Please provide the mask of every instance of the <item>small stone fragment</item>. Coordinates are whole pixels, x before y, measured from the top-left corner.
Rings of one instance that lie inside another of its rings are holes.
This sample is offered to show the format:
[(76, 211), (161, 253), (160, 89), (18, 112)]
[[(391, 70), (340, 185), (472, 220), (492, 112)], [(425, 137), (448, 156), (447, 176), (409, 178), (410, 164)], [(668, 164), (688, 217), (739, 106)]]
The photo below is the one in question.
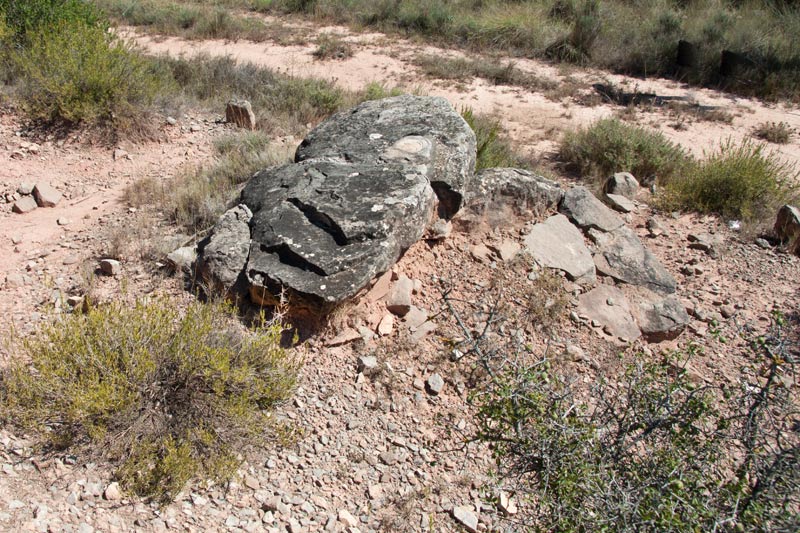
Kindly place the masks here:
[(424, 323), (428, 320), (428, 313), (424, 310), (412, 305), (408, 313), (404, 317), (404, 321), (413, 332), (418, 328)]
[(386, 314), (382, 319), (377, 327), (377, 331), (379, 335), (384, 336), (390, 335), (393, 331), (394, 325), (395, 320), (393, 314)]
[(358, 372), (362, 372), (372, 370), (377, 368), (378, 364), (377, 360), (375, 356), (360, 356), (358, 359), (358, 367), (357, 365)]
[(387, 309), (391, 312), (398, 316), (405, 316), (411, 309), (413, 286), (413, 281), (405, 276), (400, 276), (393, 286), (387, 299)]
[(623, 196), (629, 199), (633, 199), (639, 190), (640, 185), (633, 175), (627, 172), (619, 172), (610, 177), (606, 182), (603, 189), (606, 194)]
[(33, 194), (37, 204), (41, 207), (54, 207), (62, 200), (62, 194), (57, 190), (48, 184), (46, 183), (37, 183), (33, 190)]
[(444, 384), (444, 381), (441, 375), (437, 373), (434, 373), (427, 379), (426, 384), (426, 389), (430, 394), (435, 396), (439, 394), (443, 388)]
[(30, 196), (24, 196), (16, 201), (12, 207), (12, 212), (20, 214), (24, 214), (36, 209), (38, 205), (34, 198)]
[(358, 521), (350, 512), (345, 509), (340, 509), (338, 512), (338, 520), (342, 523), (349, 527), (355, 527), (358, 525)]
[(429, 240), (438, 241), (444, 240), (450, 236), (452, 232), (452, 223), (444, 219), (439, 218), (435, 221), (428, 230), (426, 238)]
[(344, 345), (362, 338), (359, 332), (351, 328), (347, 328), (333, 339), (327, 342), (327, 347), (332, 347)]
[(121, 265), (119, 261), (112, 259), (102, 259), (99, 264), (102, 273), (111, 276), (115, 276), (119, 274), (121, 270)]
[(111, 482), (106, 488), (104, 492), (104, 496), (106, 500), (112, 501), (121, 500), (122, 496), (121, 490), (118, 482)]
[(471, 247), (469, 251), (471, 256), (477, 261), (484, 263), (488, 263), (490, 259), (491, 254), (491, 250), (486, 246), (481, 243)]
[(226, 120), (228, 123), (232, 123), (241, 128), (252, 130), (255, 129), (256, 123), (256, 118), (250, 102), (246, 100), (230, 100), (226, 106)]
[(504, 240), (497, 248), (497, 252), (501, 260), (505, 262), (510, 262), (516, 257), (522, 247), (516, 242), (508, 240)]
[(177, 249), (167, 255), (166, 259), (171, 268), (176, 271), (188, 271), (197, 258), (197, 249), (193, 246), (185, 246)]
[(462, 525), (465, 529), (471, 533), (478, 533), (478, 515), (473, 512), (470, 507), (464, 506), (454, 506), (452, 512), (452, 514), (455, 520)]
[(624, 196), (620, 195), (610, 194), (606, 194), (605, 197), (607, 204), (615, 210), (624, 213), (629, 213), (635, 210), (635, 204), (630, 200)]
[(22, 195), (28, 195), (32, 194), (34, 187), (34, 185), (30, 183), (23, 183), (22, 185), (21, 183), (17, 189), (17, 192)]

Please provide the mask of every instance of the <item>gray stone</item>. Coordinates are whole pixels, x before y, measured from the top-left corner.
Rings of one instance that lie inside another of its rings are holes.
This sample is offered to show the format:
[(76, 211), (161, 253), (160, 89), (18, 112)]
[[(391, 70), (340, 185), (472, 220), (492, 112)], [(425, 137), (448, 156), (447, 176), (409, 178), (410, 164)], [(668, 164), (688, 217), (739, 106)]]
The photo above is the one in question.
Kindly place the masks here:
[(398, 316), (405, 316), (410, 310), (412, 306), (413, 281), (405, 276), (401, 276), (394, 284), (388, 296), (386, 305), (388, 310)]
[(700, 250), (705, 252), (712, 257), (717, 257), (718, 255), (721, 242), (719, 238), (708, 233), (693, 233), (688, 235), (688, 240), (690, 241), (689, 248)]
[(563, 190), (558, 183), (537, 175), (529, 171), (515, 168), (493, 168), (481, 170), (477, 173), (477, 177), (480, 194), (473, 203), (473, 209), (479, 212), (502, 211), (505, 206), (509, 207), (518, 215), (533, 216), (541, 216), (556, 209), (564, 194)]
[(353, 109), (336, 114), (312, 130), (298, 148), (295, 161), (320, 160), (361, 164), (382, 168), (386, 166), (400, 167), (428, 177), (439, 199), (439, 212), (445, 218), (450, 218), (459, 210), (463, 202), (470, 199), (477, 191), (474, 169), (476, 154), (476, 141), (472, 129), (444, 98), (437, 97), (403, 96), (365, 102)]
[(618, 195), (623, 196), (629, 199), (633, 199), (636, 195), (639, 189), (640, 185), (633, 175), (627, 172), (619, 172), (611, 176), (604, 185), (603, 191), (607, 194), (612, 195)]
[(634, 304), (634, 313), (636, 317), (641, 331), (646, 340), (650, 342), (659, 342), (676, 338), (690, 322), (690, 318), (680, 300), (672, 295), (662, 299), (654, 295), (650, 298), (646, 298)]
[(780, 241), (787, 244), (790, 251), (796, 255), (800, 255), (800, 209), (794, 206), (788, 205), (784, 205), (779, 209), (774, 226), (774, 232)]
[(378, 367), (378, 362), (375, 356), (359, 356), (358, 361), (357, 369), (358, 367), (358, 372), (362, 372), (372, 370)]
[(625, 213), (629, 213), (635, 210), (636, 206), (633, 202), (624, 196), (620, 195), (610, 194), (606, 194), (605, 197), (606, 203), (613, 209), (619, 212)]
[(404, 321), (409, 327), (413, 331), (420, 327), (424, 323), (428, 320), (429, 316), (425, 310), (412, 305), (409, 310), (404, 317)]
[(541, 223), (534, 225), (530, 232), (524, 239), (524, 246), (527, 251), (540, 265), (565, 271), (570, 279), (591, 282), (595, 277), (595, 266), (582, 234), (564, 215), (555, 215)]
[(426, 381), (426, 389), (430, 394), (434, 395), (438, 395), (444, 387), (444, 381), (441, 375), (437, 373), (433, 373)]
[(33, 190), (33, 194), (37, 204), (41, 207), (54, 207), (62, 200), (62, 194), (57, 190), (48, 184), (46, 183), (37, 183)]
[(244, 270), (250, 251), (251, 244), (249, 224), (253, 214), (248, 207), (240, 204), (226, 212), (217, 223), (208, 237), (198, 244), (197, 271), (199, 275), (212, 289), (228, 295), (232, 295), (246, 291), (246, 281)]
[(463, 506), (455, 506), (452, 510), (452, 514), (455, 520), (467, 530), (471, 533), (478, 533), (478, 524), (479, 520), (478, 515), (473, 512), (471, 507)]
[(36, 201), (33, 197), (29, 196), (24, 196), (17, 200), (12, 207), (12, 210), (14, 213), (23, 214), (27, 213), (36, 209), (38, 205)]
[(187, 246), (179, 248), (168, 254), (166, 258), (171, 268), (177, 271), (189, 271), (192, 265), (195, 261), (197, 257), (197, 251), (195, 246)]
[(588, 316), (590, 320), (596, 321), (606, 328), (611, 335), (631, 341), (639, 338), (641, 334), (635, 322), (631, 312), (631, 308), (625, 295), (621, 290), (610, 285), (601, 285), (588, 292), (579, 296), (577, 313)]
[(409, 170), (329, 162), (306, 162), (259, 172), (245, 187), (241, 200), (252, 210), (251, 233), (252, 243), (246, 269), (252, 300), (272, 306), (282, 288), (288, 288), (296, 298), (293, 303), (307, 302), (306, 306), (323, 311), (356, 294), (376, 276), (391, 267), (405, 250), (421, 237), (433, 210), (434, 196), (426, 176)]
[(566, 192), (558, 210), (566, 216), (575, 224), (583, 230), (596, 229), (607, 232), (612, 231), (625, 225), (623, 220), (599, 200), (587, 189), (583, 187), (574, 187)]
[(598, 249), (594, 256), (594, 262), (599, 272), (621, 282), (644, 287), (661, 294), (670, 294), (676, 291), (676, 281), (651, 252), (644, 246), (636, 235), (630, 228), (621, 227), (610, 233), (605, 233), (595, 230), (590, 230), (590, 237), (598, 244)]
[(517, 255), (522, 247), (516, 241), (505, 240), (496, 247), (496, 251), (501, 260), (505, 262), (509, 262), (513, 260)]
[(252, 130), (255, 129), (256, 123), (256, 118), (249, 101), (245, 100), (230, 100), (226, 106), (226, 121), (239, 127)]
[(104, 496), (106, 500), (113, 501), (120, 500), (122, 497), (122, 492), (120, 488), (119, 483), (115, 482), (111, 482), (106, 488), (104, 492)]
[(112, 259), (102, 259), (99, 264), (101, 272), (104, 274), (112, 276), (118, 275), (121, 271), (121, 265), (119, 261)]
[(28, 195), (32, 194), (34, 187), (35, 186), (31, 183), (21, 183), (17, 189), (17, 192), (22, 195)]

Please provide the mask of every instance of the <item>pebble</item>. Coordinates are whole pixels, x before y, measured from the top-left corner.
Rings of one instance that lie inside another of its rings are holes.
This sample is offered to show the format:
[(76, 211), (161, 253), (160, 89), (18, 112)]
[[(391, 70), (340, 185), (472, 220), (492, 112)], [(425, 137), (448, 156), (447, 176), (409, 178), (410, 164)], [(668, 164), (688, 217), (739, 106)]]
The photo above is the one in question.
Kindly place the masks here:
[(479, 520), (477, 515), (472, 511), (470, 507), (462, 506), (457, 506), (452, 508), (452, 514), (455, 520), (462, 525), (465, 529), (471, 533), (478, 533), (478, 524)]
[(99, 264), (101, 272), (107, 275), (114, 276), (119, 274), (121, 269), (121, 265), (119, 261), (112, 259), (102, 259)]
[(444, 381), (441, 375), (437, 373), (434, 373), (427, 379), (426, 384), (426, 389), (430, 394), (434, 395), (438, 395), (442, 390), (444, 385)]
[(106, 500), (113, 501), (119, 500), (123, 497), (118, 482), (111, 482), (107, 487), (104, 492), (104, 496)]

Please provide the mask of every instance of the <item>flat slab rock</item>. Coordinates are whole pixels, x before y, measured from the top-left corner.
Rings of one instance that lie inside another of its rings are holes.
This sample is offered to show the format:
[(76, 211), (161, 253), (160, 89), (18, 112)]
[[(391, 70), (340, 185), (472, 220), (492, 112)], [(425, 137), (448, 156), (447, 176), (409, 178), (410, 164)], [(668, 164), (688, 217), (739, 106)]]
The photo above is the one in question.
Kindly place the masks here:
[(657, 295), (649, 295), (642, 297), (634, 298), (634, 313), (643, 336), (648, 342), (659, 342), (673, 339), (678, 337), (689, 323), (690, 318), (684, 306), (678, 298), (674, 296), (661, 297)]
[(587, 316), (591, 320), (599, 323), (613, 336), (630, 341), (637, 339), (642, 335), (633, 317), (631, 307), (625, 294), (620, 289), (610, 285), (601, 285), (582, 295), (578, 298), (578, 313)]
[(535, 261), (543, 266), (562, 270), (573, 280), (592, 282), (595, 278), (595, 266), (590, 251), (586, 246), (582, 233), (563, 215), (554, 215), (541, 223), (534, 225), (530, 232), (524, 239), (525, 250), (533, 257)]
[(574, 187), (566, 192), (559, 207), (559, 211), (570, 219), (575, 225), (584, 230), (594, 229), (609, 232), (624, 226), (624, 221), (608, 207), (584, 187)]
[(597, 245), (597, 250), (594, 256), (594, 262), (598, 272), (611, 277), (617, 281), (637, 286), (641, 286), (660, 294), (673, 294), (676, 290), (676, 282), (674, 278), (648, 249), (643, 245), (638, 237), (630, 228), (623, 226), (611, 232), (604, 232), (596, 230), (589, 230), (589, 236)]
[(474, 210), (479, 211), (492, 210), (501, 207), (509, 206), (519, 215), (539, 215), (555, 210), (564, 196), (564, 192), (559, 184), (526, 170), (513, 168), (491, 168), (482, 170), (477, 173), (477, 183), (480, 193), (473, 206)]

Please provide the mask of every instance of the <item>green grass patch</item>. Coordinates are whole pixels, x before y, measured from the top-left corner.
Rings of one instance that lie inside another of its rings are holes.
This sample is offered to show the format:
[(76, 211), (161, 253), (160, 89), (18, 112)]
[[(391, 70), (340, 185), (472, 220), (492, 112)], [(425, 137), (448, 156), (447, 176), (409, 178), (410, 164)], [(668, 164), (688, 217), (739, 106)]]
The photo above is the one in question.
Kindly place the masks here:
[(700, 162), (689, 172), (668, 183), (661, 200), (666, 208), (691, 210), (702, 213), (713, 213), (725, 218), (754, 222), (771, 219), (781, 205), (797, 200), (800, 183), (800, 175), (795, 166), (782, 161), (777, 154), (767, 151), (764, 146), (747, 140), (738, 145), (728, 140), (716, 151)]
[(317, 60), (341, 60), (349, 58), (353, 56), (353, 48), (351, 44), (338, 35), (325, 33), (316, 39), (317, 47), (312, 54)]
[(169, 501), (193, 478), (229, 480), (239, 463), (238, 454), (257, 444), (264, 444), (277, 433), (269, 411), (291, 395), (300, 363), (280, 346), (281, 326), (264, 323), (249, 332), (240, 326), (231, 308), (223, 304), (191, 303), (185, 311), (179, 311), (174, 301), (152, 300), (131, 305), (118, 303), (92, 308), (85, 314), (69, 314), (41, 327), (37, 334), (22, 341), (22, 354), (1, 374), (0, 397), (2, 420), (36, 432), (52, 446), (59, 448), (69, 447), (104, 456), (116, 466), (115, 476), (129, 493)]
[(559, 148), (559, 158), (579, 173), (582, 178), (599, 183), (615, 172), (630, 172), (642, 183), (666, 183), (680, 176), (690, 165), (691, 159), (684, 150), (670, 141), (660, 133), (627, 124), (615, 118), (600, 119), (588, 127), (565, 133)]
[(528, 169), (532, 167), (530, 161), (518, 154), (510, 141), (504, 134), (500, 122), (494, 118), (474, 113), (470, 107), (463, 110), (461, 115), (475, 133), (477, 144), (476, 171), (488, 168), (505, 167)]

